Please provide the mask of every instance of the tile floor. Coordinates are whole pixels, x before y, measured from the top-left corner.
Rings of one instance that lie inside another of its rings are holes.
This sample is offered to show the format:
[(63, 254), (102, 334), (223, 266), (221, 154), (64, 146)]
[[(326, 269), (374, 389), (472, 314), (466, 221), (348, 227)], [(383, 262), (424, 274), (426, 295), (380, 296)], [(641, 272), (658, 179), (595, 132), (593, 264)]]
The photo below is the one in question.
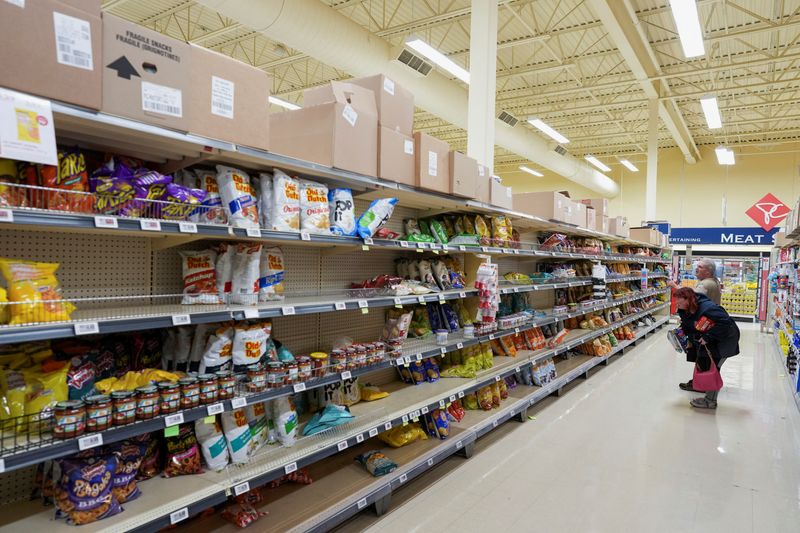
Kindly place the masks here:
[(678, 390), (677, 384), (689, 378), (692, 368), (670, 346), (661, 332), (534, 414), (536, 418), (523, 424), (509, 422), (502, 437), (478, 442), (479, 452), (469, 460), (452, 457), (450, 470), (409, 485), (405, 496), (398, 495), (389, 513), (380, 519), (363, 514), (341, 530), (380, 532), (447, 531), (492, 533), (503, 531), (584, 532), (792, 532), (800, 532), (800, 414), (791, 399), (771, 335), (760, 334), (756, 325), (742, 324), (742, 354), (726, 362), (722, 372), (726, 383), (716, 412), (694, 411), (688, 404), (694, 394)]

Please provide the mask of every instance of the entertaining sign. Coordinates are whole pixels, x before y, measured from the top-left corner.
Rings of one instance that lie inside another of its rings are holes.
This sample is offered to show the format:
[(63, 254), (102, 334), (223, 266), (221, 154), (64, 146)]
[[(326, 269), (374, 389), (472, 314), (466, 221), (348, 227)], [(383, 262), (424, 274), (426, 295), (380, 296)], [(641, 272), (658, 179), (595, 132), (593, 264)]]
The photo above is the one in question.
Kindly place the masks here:
[(672, 227), (669, 239), (670, 244), (721, 244), (744, 245), (773, 245), (775, 236), (779, 228), (774, 228), (768, 231), (757, 227), (727, 227), (705, 228), (678, 228)]

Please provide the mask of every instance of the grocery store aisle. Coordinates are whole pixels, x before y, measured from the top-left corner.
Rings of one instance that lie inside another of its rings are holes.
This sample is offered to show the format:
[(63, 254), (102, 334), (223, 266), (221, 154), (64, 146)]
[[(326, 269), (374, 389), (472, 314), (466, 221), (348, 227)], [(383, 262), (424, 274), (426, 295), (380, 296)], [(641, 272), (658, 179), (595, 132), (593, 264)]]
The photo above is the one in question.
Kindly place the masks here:
[(662, 331), (535, 414), (535, 419), (522, 424), (511, 421), (504, 437), (476, 444), (480, 452), (469, 460), (450, 458), (450, 472), (426, 474), (437, 479), (431, 484), (420, 478), (395, 497), (406, 500), (381, 519), (361, 517), (341, 528), (346, 531), (397, 532), (422, 531), (480, 531), (615, 532), (622, 531), (675, 532), (797, 532), (800, 527), (800, 416), (788, 393), (771, 335), (761, 334), (756, 326), (742, 323), (742, 355), (728, 361), (722, 371), (726, 383), (717, 412), (697, 412), (687, 405), (694, 394), (678, 390), (677, 384), (689, 377), (692, 368), (669, 345)]

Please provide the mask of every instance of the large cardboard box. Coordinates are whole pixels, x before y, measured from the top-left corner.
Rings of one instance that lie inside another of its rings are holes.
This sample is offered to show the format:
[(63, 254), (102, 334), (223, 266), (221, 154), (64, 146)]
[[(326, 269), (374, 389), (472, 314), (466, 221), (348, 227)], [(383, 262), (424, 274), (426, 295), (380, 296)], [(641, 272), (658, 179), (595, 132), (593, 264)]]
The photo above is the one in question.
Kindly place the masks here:
[(415, 186), (415, 170), (414, 141), (412, 137), (390, 128), (379, 127), (378, 158), (378, 166), (377, 177), (411, 186)]
[(17, 0), (12, 2), (0, 0), (0, 34), (2, 38), (0, 49), (0, 86), (93, 109), (101, 109), (102, 91), (101, 87), (103, 66), (101, 54), (102, 42), (101, 0)]
[(584, 199), (579, 202), (589, 206), (593, 207), (598, 215), (608, 216), (608, 199), (604, 198), (597, 199)]
[(586, 221), (586, 205), (579, 202), (572, 202), (571, 209), (571, 224), (584, 228), (587, 228)]
[(609, 233), (622, 237), (628, 238), (630, 235), (630, 231), (627, 219), (626, 217), (617, 216), (609, 218)]
[(450, 194), (471, 199), (475, 198), (478, 176), (478, 165), (476, 160), (456, 151), (450, 151), (449, 156), (450, 186)]
[(450, 194), (449, 153), (449, 144), (424, 133), (416, 131), (413, 136), (415, 143), (415, 176), (416, 186), (426, 190), (440, 192), (446, 194)]
[(571, 223), (572, 210), (571, 207), (572, 201), (564, 195), (558, 192), (552, 191), (538, 192), (515, 194), (514, 198), (514, 210), (543, 218), (549, 220), (553, 220), (559, 222)]
[(609, 217), (601, 214), (595, 214), (595, 230), (604, 233), (609, 234)]
[(584, 227), (589, 230), (596, 230), (596, 212), (594, 208), (590, 206), (586, 206), (586, 223)]
[(510, 210), (514, 208), (514, 201), (512, 189), (513, 188), (504, 186), (497, 180), (491, 179), (490, 187), (491, 193), (490, 203), (495, 206)]
[(269, 150), (269, 108), (268, 101), (271, 82), (268, 75), (261, 70), (234, 59), (192, 44), (191, 49), (191, 91), (188, 96), (189, 132), (199, 135), (232, 142), (236, 144)]
[(270, 114), (270, 151), (323, 165), (373, 176), (377, 176), (377, 159), (378, 127), (374, 96), (370, 90), (347, 83), (333, 81), (329, 85), (308, 90), (304, 94), (305, 107), (301, 109)]
[(406, 135), (412, 135), (414, 115), (414, 98), (411, 92), (397, 84), (391, 79), (383, 75), (351, 79), (350, 83), (372, 90), (375, 96), (377, 108), (379, 126), (395, 130)]
[(478, 174), (476, 180), (476, 186), (475, 199), (486, 204), (489, 204), (491, 200), (491, 172), (488, 167), (478, 164)]
[(191, 61), (191, 54), (189, 45), (138, 25), (104, 13), (103, 18), (103, 93), (102, 110), (111, 114), (122, 116), (165, 127), (187, 131), (191, 123), (189, 116)]
[(658, 230), (648, 227), (639, 227), (635, 228), (630, 228), (629, 232), (631, 239), (640, 241), (659, 246), (661, 243), (661, 234)]

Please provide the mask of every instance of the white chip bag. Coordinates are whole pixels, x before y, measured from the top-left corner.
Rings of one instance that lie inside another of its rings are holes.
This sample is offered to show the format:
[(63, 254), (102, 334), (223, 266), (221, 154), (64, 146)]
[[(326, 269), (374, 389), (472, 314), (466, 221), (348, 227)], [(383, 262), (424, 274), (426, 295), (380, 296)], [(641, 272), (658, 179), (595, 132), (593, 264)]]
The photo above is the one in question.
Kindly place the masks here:
[(270, 248), (263, 248), (259, 266), (259, 289), (258, 300), (262, 302), (280, 300), (284, 299), (284, 275), (285, 271), (283, 254), (280, 248), (276, 247)]
[(232, 353), (234, 368), (258, 363), (266, 351), (266, 344), (269, 337), (261, 325), (257, 324), (252, 326), (242, 325), (237, 325), (234, 330)]
[(251, 448), (252, 435), (244, 407), (241, 409), (236, 409), (230, 412), (225, 412), (220, 415), (222, 426), (230, 454), (232, 463), (247, 463), (251, 453)]
[(229, 326), (223, 326), (216, 329), (209, 337), (202, 356), (199, 369), (199, 373), (213, 372), (227, 369), (230, 365), (232, 357), (232, 352), (234, 333), (234, 328)]
[(357, 224), (357, 231), (359, 236), (363, 239), (372, 237), (378, 229), (384, 226), (392, 216), (394, 207), (397, 202), (397, 198), (383, 198), (372, 201), (369, 207), (360, 217)]
[(338, 235), (349, 236), (355, 235), (356, 231), (356, 224), (354, 208), (354, 202), (351, 189), (343, 188), (338, 188), (328, 191), (328, 198), (331, 228), (330, 229), (331, 233)]
[(258, 204), (261, 226), (267, 229), (272, 229), (273, 223), (273, 216), (274, 202), (273, 198), (274, 194), (273, 176), (269, 173), (261, 173), (259, 176), (259, 186), (258, 190), (259, 196), (259, 200)]
[(271, 214), (272, 225), (270, 229), (277, 231), (299, 232), (300, 228), (300, 209), (299, 184), (297, 180), (290, 177), (281, 171), (275, 168), (273, 179), (273, 198)]
[(222, 165), (217, 165), (217, 174), (216, 178), (222, 203), (229, 222), (233, 227), (244, 228), (259, 228), (259, 221), (256, 196), (247, 173), (238, 169)]
[(315, 182), (304, 180), (300, 180), (300, 187), (301, 229), (313, 234), (326, 235), (330, 233), (329, 207), (327, 198), (328, 192), (327, 186)]
[(226, 467), (230, 461), (228, 448), (226, 440), (222, 430), (216, 418), (209, 422), (204, 419), (199, 419), (195, 421), (195, 434), (201, 449), (204, 460), (206, 464), (211, 470), (218, 471)]
[(230, 301), (235, 304), (252, 305), (256, 305), (257, 301), (259, 272), (259, 262), (262, 246), (258, 244), (239, 243), (233, 261), (232, 284)]

